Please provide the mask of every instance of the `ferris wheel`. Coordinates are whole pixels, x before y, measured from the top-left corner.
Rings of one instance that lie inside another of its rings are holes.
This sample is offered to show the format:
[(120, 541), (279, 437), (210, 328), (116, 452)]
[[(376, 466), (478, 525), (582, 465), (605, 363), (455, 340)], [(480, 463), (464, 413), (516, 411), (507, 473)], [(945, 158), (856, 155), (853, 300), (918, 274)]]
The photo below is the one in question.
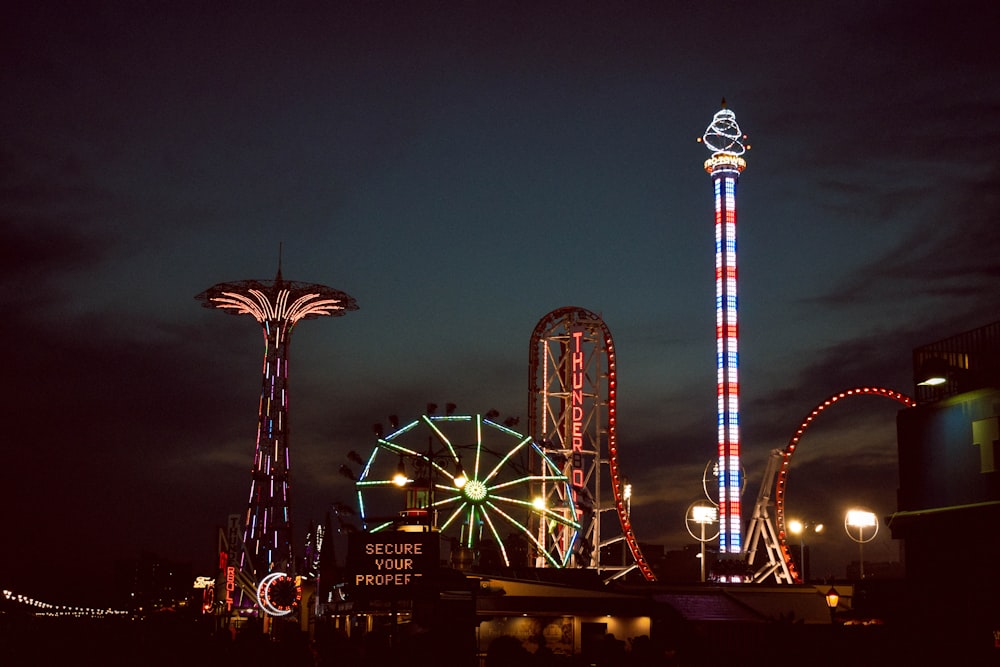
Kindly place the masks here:
[[(573, 546), (559, 551), (548, 549), (528, 527), (532, 520), (569, 530), (574, 537), (580, 526), (575, 517), (570, 482), (561, 469), (546, 456), (537, 442), (492, 419), (494, 414), (480, 415), (424, 415), (402, 426), (391, 422), (392, 433), (382, 434), (376, 429), (376, 442), (355, 482), (362, 529), (372, 532), (397, 529), (414, 531), (437, 530), (455, 546), (474, 552), (495, 554), (503, 566), (526, 564), (535, 556), (543, 556), (551, 567), (565, 567), (569, 562)], [(545, 483), (562, 485), (568, 507), (549, 507), (545, 498), (532, 497), (532, 488), (544, 477), (529, 472), (529, 455), (543, 462)]]

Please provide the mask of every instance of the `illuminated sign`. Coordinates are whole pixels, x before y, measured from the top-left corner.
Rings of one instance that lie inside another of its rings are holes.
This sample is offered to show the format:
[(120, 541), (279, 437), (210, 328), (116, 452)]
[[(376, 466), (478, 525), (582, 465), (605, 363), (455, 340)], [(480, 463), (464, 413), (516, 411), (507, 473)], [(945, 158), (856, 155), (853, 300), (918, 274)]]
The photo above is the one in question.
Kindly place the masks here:
[(228, 552), (220, 550), (218, 566), (219, 571), (224, 578), (224, 585), (225, 593), (224, 597), (220, 596), (220, 600), (224, 600), (227, 610), (232, 609), (233, 599), (233, 592), (235, 588), (235, 567), (228, 565), (229, 557)]
[(732, 167), (741, 172), (746, 166), (746, 161), (742, 158), (729, 153), (720, 153), (711, 157), (704, 162), (704, 167), (707, 172), (711, 173), (720, 167)]
[(367, 591), (386, 593), (411, 584), (418, 578), (439, 566), (439, 545), (440, 535), (436, 532), (416, 532), (391, 531), (393, 532), (352, 534), (349, 539), (347, 562), (348, 582), (356, 592)]
[(227, 609), (228, 610), (232, 609), (233, 603), (233, 594), (235, 587), (235, 567), (229, 565), (226, 569), (226, 596), (225, 598)]
[(301, 581), (299, 577), (294, 578), (283, 572), (274, 572), (264, 577), (258, 585), (257, 591), (258, 601), (262, 610), (270, 616), (286, 616), (292, 613), (301, 600)]
[(570, 417), (571, 437), (571, 463), (572, 467), (571, 482), (574, 487), (583, 487), (584, 483), (583, 444), (584, 413), (583, 402), (584, 395), (583, 391), (585, 375), (585, 359), (582, 345), (583, 331), (577, 330), (572, 332), (571, 373), (571, 413)]

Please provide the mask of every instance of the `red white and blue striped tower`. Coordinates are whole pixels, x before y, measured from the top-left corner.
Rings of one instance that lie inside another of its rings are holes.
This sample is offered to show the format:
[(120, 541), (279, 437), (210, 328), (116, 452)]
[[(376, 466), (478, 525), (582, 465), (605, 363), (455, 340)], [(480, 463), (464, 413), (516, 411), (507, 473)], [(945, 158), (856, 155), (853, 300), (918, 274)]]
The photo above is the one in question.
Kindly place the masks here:
[[(703, 164), (713, 181), (715, 201), (717, 379), (718, 449), (719, 554), (721, 560), (735, 558), (742, 550), (740, 494), (742, 487), (740, 453), (739, 379), (736, 226), (737, 217), (736, 200), (737, 181), (746, 164), (742, 156), (748, 147), (744, 143), (746, 136), (742, 134), (733, 112), (727, 108), (724, 98), (721, 109), (717, 112), (701, 139), (713, 155)], [(743, 580), (734, 576), (731, 580)]]
[(236, 560), (241, 573), (256, 583), (269, 574), (278, 571), (295, 573), (295, 565), (290, 508), (290, 476), (288, 404), (288, 357), (291, 332), (298, 322), (309, 319), (340, 316), (358, 307), (354, 299), (343, 292), (321, 285), (283, 280), (280, 265), (273, 281), (248, 280), (218, 284), (196, 296), (207, 308), (219, 309), (234, 315), (251, 315), (263, 328), (265, 347), (256, 446), (251, 472), (252, 476), (248, 507), (243, 519), (242, 545), (230, 545), (230, 564)]

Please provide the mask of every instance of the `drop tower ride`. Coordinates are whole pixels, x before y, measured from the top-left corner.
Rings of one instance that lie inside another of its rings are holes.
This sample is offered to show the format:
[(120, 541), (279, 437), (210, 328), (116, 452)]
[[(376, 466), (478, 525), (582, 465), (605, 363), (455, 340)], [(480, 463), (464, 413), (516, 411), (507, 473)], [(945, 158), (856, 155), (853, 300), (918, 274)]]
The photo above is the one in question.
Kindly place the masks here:
[(255, 583), (274, 571), (295, 573), (295, 565), (290, 507), (290, 476), (288, 402), (288, 365), (290, 336), (294, 327), (302, 320), (340, 316), (358, 308), (354, 299), (345, 293), (322, 285), (283, 280), (280, 263), (275, 279), (270, 281), (247, 280), (217, 284), (196, 296), (204, 307), (218, 309), (233, 315), (250, 315), (262, 326), (265, 347), (256, 443), (251, 469), (251, 485), (247, 509), (243, 518), (242, 544), (229, 544), (229, 562), (238, 566), (240, 573)]
[[(733, 112), (727, 108), (724, 98), (721, 107), (700, 139), (712, 153), (703, 166), (711, 176), (714, 190), (715, 212), (716, 302), (718, 451), (719, 559), (735, 558), (742, 550), (740, 494), (742, 487), (740, 453), (739, 378), (736, 222), (737, 218), (736, 193), (739, 176), (746, 166), (743, 155), (748, 147)], [(733, 581), (741, 581), (743, 577), (732, 577)]]

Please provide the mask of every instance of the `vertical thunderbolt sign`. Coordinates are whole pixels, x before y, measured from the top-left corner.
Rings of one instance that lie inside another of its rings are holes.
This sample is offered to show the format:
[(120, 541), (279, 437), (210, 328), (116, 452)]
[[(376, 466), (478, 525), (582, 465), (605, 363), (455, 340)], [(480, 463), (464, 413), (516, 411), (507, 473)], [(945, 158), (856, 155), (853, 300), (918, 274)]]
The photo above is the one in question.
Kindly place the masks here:
[[(574, 488), (583, 488), (585, 482), (584, 477), (583, 447), (584, 420), (583, 393), (584, 386), (585, 360), (582, 346), (583, 330), (572, 330), (571, 367), (571, 422), (572, 472), (571, 483)], [(578, 508), (577, 513), (579, 519), (580, 512)]]

